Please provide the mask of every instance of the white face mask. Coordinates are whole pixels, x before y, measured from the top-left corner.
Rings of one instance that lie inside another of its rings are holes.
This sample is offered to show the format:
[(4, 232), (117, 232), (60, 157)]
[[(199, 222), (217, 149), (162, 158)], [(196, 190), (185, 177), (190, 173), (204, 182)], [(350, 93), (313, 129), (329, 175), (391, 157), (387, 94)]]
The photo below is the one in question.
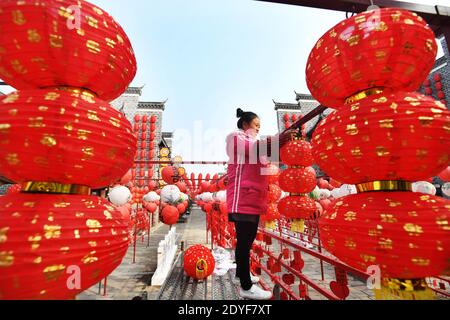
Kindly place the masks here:
[(260, 138), (259, 137), (259, 133), (257, 133), (255, 129), (251, 128), (248, 129), (244, 132), (253, 138), (256, 139)]

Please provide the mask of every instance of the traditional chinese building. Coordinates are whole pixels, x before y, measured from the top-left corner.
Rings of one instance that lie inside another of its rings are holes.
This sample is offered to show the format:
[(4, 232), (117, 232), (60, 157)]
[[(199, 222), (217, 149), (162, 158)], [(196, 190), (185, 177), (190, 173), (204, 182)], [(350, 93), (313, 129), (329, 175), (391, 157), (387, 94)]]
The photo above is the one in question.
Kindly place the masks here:
[[(150, 120), (153, 116), (156, 120), (154, 124), (155, 125), (153, 145), (151, 141), (150, 135), (146, 134), (143, 140), (142, 132), (142, 128), (138, 129), (137, 133), (139, 144), (140, 145), (144, 139), (149, 149), (145, 157), (141, 157), (138, 153), (137, 160), (158, 160), (160, 150), (165, 147), (171, 147), (171, 143), (165, 140), (168, 136), (162, 130), (163, 113), (165, 109), (165, 105), (166, 101), (160, 102), (154, 102), (140, 101), (143, 87), (129, 87), (124, 94), (111, 102), (112, 106), (123, 113), (131, 123), (134, 129), (137, 118), (142, 123), (142, 119), (146, 119), (145, 123), (150, 127)], [(160, 179), (160, 165), (156, 164), (141, 164), (137, 167), (141, 170), (137, 170), (137, 176), (141, 178), (144, 177), (151, 179)], [(150, 157), (149, 158), (149, 154), (154, 156)]]

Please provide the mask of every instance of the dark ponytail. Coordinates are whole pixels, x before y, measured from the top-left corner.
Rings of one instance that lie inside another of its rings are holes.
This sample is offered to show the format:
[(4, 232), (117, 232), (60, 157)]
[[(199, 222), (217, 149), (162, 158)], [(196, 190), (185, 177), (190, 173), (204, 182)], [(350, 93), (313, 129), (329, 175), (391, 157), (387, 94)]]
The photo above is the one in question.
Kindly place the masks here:
[(236, 115), (239, 119), (237, 123), (237, 127), (240, 129), (243, 129), (243, 124), (246, 123), (250, 124), (252, 121), (254, 119), (258, 117), (255, 113), (251, 112), (245, 112), (241, 109), (239, 107), (236, 111)]

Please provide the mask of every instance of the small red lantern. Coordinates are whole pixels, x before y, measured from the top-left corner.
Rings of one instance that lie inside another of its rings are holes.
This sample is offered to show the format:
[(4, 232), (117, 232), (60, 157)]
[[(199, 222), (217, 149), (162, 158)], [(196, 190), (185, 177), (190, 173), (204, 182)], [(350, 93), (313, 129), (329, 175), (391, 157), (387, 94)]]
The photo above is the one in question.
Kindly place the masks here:
[(162, 220), (164, 224), (171, 225), (176, 224), (179, 218), (179, 212), (177, 208), (171, 205), (167, 205), (163, 208), (162, 213)]
[(294, 140), (290, 141), (283, 146), (280, 150), (280, 157), (283, 162), (287, 165), (292, 166), (302, 166), (306, 167), (312, 165), (314, 161), (312, 154), (312, 149), (310, 143), (306, 141), (298, 139), (300, 140)]
[(162, 175), (162, 179), (168, 184), (175, 184), (179, 179), (178, 170), (172, 166), (168, 166), (164, 167), (161, 173)]
[(150, 121), (152, 124), (156, 122), (157, 119), (155, 115), (152, 115)]
[[(0, 48), (5, 48), (0, 53), (2, 64), (0, 71), (0, 77), (10, 85), (18, 89), (30, 89), (59, 86), (63, 85), (88, 89), (97, 94), (99, 98), (108, 101), (115, 99), (124, 92), (134, 77), (137, 69), (135, 56), (130, 41), (121, 27), (110, 15), (94, 5), (86, 1), (81, 2), (69, 0), (51, 0), (43, 1), (25, 0), (18, 2), (14, 0), (1, 0), (0, 5), (0, 29), (2, 33), (0, 40)], [(75, 21), (77, 10), (80, 21)]]
[(215, 266), (215, 260), (209, 249), (205, 247), (200, 245), (196, 245), (188, 248), (184, 254), (183, 263), (184, 261), (184, 269), (187, 275), (191, 278), (200, 280), (206, 278), (213, 273)]
[(288, 168), (282, 172), (279, 178), (279, 184), (282, 189), (287, 192), (294, 193), (309, 193), (315, 188), (316, 184), (316, 179), (314, 174), (307, 170), (303, 168)]

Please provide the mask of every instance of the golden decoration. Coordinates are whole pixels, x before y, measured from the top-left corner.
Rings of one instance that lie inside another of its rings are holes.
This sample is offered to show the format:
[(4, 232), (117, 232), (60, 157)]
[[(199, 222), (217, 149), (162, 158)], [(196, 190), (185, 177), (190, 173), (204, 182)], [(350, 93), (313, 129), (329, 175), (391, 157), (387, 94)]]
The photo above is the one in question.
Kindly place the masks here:
[(86, 222), (86, 226), (90, 229), (89, 232), (94, 233), (98, 233), (100, 228), (102, 227), (101, 223), (97, 220), (93, 219), (88, 219)]
[(28, 127), (33, 128), (41, 128), (45, 127), (45, 124), (43, 122), (43, 117), (30, 117)]
[(60, 238), (61, 234), (61, 226), (57, 225), (44, 225), (44, 230), (45, 234), (44, 235), (46, 239), (49, 239)]
[(13, 251), (0, 251), (0, 268), (3, 267), (10, 267), (14, 262), (14, 260)]
[[(352, 95), (346, 99), (345, 98), (345, 103), (347, 104), (351, 104), (366, 98), (372, 95), (381, 93), (384, 91), (380, 88), (378, 88), (374, 87), (376, 88), (372, 88), (365, 90), (361, 91)], [(359, 106), (355, 105), (356, 106), (352, 106), (351, 112), (359, 109)]]
[(92, 40), (87, 40), (86, 44), (86, 48), (87, 46), (89, 52), (96, 54), (100, 52), (101, 52), (100, 45), (100, 44)]
[(5, 227), (0, 229), (0, 244), (6, 242), (7, 240), (7, 232), (9, 231), (9, 227)]
[(97, 251), (91, 251), (91, 252), (84, 256), (81, 261), (85, 264), (89, 264), (98, 261), (98, 257), (96, 257), (94, 256), (96, 252)]
[(50, 147), (54, 147), (57, 143), (57, 142), (54, 136), (49, 134), (44, 134), (39, 142), (43, 145)]
[(379, 181), (374, 181), (362, 183), (356, 185), (357, 190), (360, 194), (362, 192), (377, 191), (412, 191), (412, 183), (407, 181), (395, 180), (383, 180)]
[(418, 236), (422, 234), (423, 232), (423, 230), (421, 226), (416, 224), (410, 223), (408, 223), (404, 225), (403, 228), (408, 234), (408, 235), (413, 236)]
[(50, 46), (53, 48), (61, 48), (63, 47), (63, 43), (62, 36), (54, 34), (50, 34)]
[(15, 153), (10, 153), (5, 156), (5, 160), (7, 161), (9, 165), (15, 165), (19, 164), (20, 161), (17, 154)]
[(45, 278), (49, 281), (57, 280), (63, 273), (66, 267), (62, 264), (57, 264), (59, 265), (53, 265), (46, 267), (43, 271)]
[(28, 38), (29, 42), (36, 43), (40, 42), (41, 41), (41, 37), (36, 29), (29, 29), (28, 32)]

